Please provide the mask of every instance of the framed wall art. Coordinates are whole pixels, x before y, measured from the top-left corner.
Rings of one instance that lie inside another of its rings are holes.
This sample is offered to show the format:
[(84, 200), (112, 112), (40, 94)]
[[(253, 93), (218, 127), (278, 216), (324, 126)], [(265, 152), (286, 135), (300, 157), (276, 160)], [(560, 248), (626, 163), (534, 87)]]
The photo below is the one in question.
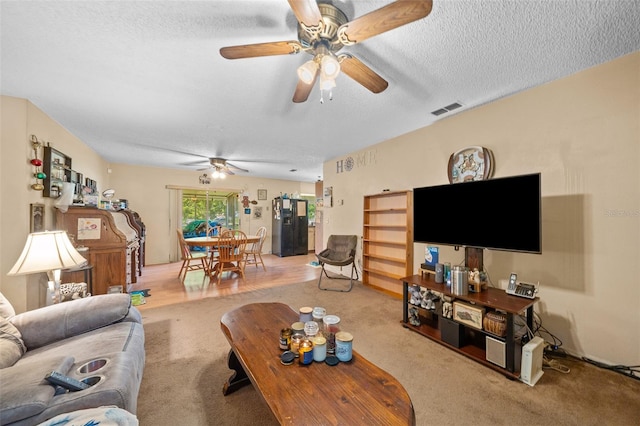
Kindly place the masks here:
[(38, 203), (32, 203), (30, 206), (30, 231), (31, 233), (44, 231), (44, 223), (45, 205)]
[(260, 206), (256, 206), (253, 210), (254, 213), (253, 216), (254, 219), (262, 219), (263, 209), (264, 208)]
[(463, 149), (451, 154), (448, 164), (448, 176), (450, 183), (457, 183), (469, 181), (473, 181), (490, 179), (493, 175), (494, 169), (494, 160), (492, 151), (484, 147), (478, 146), (472, 146)]
[(258, 188), (257, 193), (258, 200), (267, 200), (267, 190), (265, 189), (259, 189)]
[(77, 239), (79, 240), (100, 239), (101, 229), (101, 218), (78, 218), (77, 233)]

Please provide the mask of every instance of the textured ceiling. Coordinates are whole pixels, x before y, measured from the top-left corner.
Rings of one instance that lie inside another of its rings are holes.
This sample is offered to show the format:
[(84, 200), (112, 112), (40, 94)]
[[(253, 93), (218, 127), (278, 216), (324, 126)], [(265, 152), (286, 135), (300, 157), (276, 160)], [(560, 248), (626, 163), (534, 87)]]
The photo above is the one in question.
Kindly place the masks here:
[[(315, 182), (322, 174), (322, 162), (428, 125), (440, 119), (605, 62), (640, 49), (640, 4), (634, 0), (517, 0), (434, 0), (432, 13), (426, 18), (342, 49), (360, 59), (389, 82), (388, 90), (375, 95), (345, 75), (339, 75), (332, 99), (321, 104), (317, 86), (306, 103), (294, 104), (291, 100), (297, 83), (296, 68), (312, 57), (304, 54), (229, 60), (220, 57), (219, 49), (225, 46), (297, 39), (296, 19), (286, 0), (240, 1), (1, 1), (1, 94), (28, 99), (110, 162), (197, 170), (207, 165), (207, 157), (219, 156), (250, 171), (245, 175)], [(331, 2), (345, 12), (350, 20), (391, 2), (347, 0)], [(457, 101), (464, 107), (436, 118), (431, 112)]]

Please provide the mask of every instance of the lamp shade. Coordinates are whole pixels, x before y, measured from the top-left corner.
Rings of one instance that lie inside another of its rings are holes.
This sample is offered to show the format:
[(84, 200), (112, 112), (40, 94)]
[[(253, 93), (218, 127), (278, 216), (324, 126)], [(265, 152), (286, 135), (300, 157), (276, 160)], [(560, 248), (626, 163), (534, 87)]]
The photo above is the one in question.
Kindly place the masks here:
[(326, 78), (333, 79), (337, 77), (340, 72), (340, 65), (337, 59), (330, 55), (324, 55), (321, 60), (321, 67), (322, 73)]
[(215, 179), (225, 179), (226, 177), (225, 173), (217, 169), (212, 172), (211, 177)]
[(323, 90), (330, 90), (335, 87), (336, 87), (335, 79), (327, 77), (326, 77), (322, 74), (321, 73), (320, 80), (320, 88)]
[(314, 80), (318, 69), (318, 65), (315, 61), (311, 60), (306, 62), (298, 68), (297, 72), (300, 79), (302, 81), (306, 84), (311, 84)]
[(55, 270), (71, 268), (86, 263), (86, 259), (74, 248), (65, 231), (44, 231), (46, 232), (33, 233), (29, 234), (21, 255), (11, 270), (7, 275), (20, 275), (41, 272), (47, 272)]

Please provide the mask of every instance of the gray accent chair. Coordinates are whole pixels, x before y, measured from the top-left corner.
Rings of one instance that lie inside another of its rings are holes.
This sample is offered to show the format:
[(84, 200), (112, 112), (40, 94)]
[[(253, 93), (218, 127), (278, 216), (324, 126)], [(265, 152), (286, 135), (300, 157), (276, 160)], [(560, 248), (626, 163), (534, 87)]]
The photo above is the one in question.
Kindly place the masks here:
[[(28, 311), (17, 315), (7, 300), (0, 293), (0, 424), (5, 425), (36, 425), (63, 413), (104, 406), (117, 406), (135, 415), (145, 359), (144, 334), (141, 314), (132, 304), (129, 294), (113, 294), (92, 296)], [(53, 370), (91, 385), (89, 389), (73, 392), (69, 392), (51, 385), (45, 379), (45, 375)]]
[[(330, 235), (327, 242), (327, 248), (316, 255), (322, 268), (318, 282), (318, 287), (322, 290), (349, 292), (353, 286), (353, 275), (355, 270), (356, 282), (359, 278), (355, 263), (355, 257), (358, 239), (356, 235)], [(349, 280), (349, 286), (345, 288), (338, 288), (322, 287), (321, 284), (323, 273), (329, 279), (340, 279)], [(329, 276), (324, 265), (340, 266), (341, 267), (351, 265), (351, 274), (349, 278), (341, 275)]]

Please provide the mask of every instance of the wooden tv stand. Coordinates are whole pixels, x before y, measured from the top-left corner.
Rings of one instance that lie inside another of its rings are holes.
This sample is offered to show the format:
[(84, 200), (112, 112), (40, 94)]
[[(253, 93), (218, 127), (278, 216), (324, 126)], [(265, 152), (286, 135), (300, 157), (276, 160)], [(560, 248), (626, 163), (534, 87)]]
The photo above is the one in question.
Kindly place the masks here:
[[(514, 316), (526, 312), (526, 322), (529, 329), (533, 330), (533, 306), (540, 298), (531, 299), (510, 295), (503, 290), (494, 288), (490, 288), (479, 293), (470, 293), (466, 295), (455, 295), (451, 293), (445, 284), (436, 283), (433, 275), (427, 273), (424, 278), (420, 275), (409, 276), (401, 279), (403, 283), (403, 314), (402, 325), (406, 328), (410, 329), (505, 375), (510, 378), (516, 379), (520, 377), (520, 365), (516, 365), (515, 356)], [(463, 346), (457, 347), (442, 340), (440, 326), (439, 312), (420, 309), (427, 314), (429, 321), (422, 321), (418, 327), (409, 323), (409, 306), (415, 306), (410, 304), (409, 287), (416, 285), (440, 293), (451, 298), (491, 310), (498, 310), (506, 313), (506, 337), (498, 337), (488, 332), (461, 324), (465, 333), (472, 335)], [(506, 364), (505, 368), (486, 360), (485, 335), (505, 343)]]

